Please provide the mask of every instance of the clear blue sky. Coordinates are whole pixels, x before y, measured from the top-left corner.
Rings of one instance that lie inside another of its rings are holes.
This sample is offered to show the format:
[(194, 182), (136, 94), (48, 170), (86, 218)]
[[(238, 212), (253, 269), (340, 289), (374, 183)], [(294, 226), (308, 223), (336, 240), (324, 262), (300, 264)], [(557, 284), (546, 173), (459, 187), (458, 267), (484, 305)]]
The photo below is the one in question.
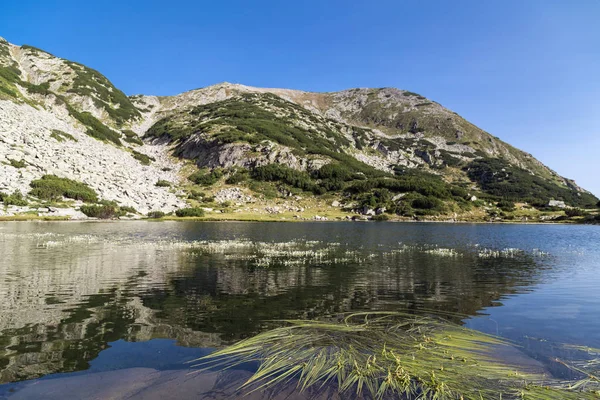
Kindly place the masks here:
[(29, 44), (98, 69), (128, 94), (138, 93), (168, 95), (225, 81), (265, 87), (282, 87), (316, 91), (332, 91), (355, 87), (396, 87), (418, 92), (452, 109), (487, 131), (532, 154), (555, 170), (600, 196), (600, 0), (468, 0), (312, 1), (176, 1), (130, 0), (124, 1), (21, 0), (2, 2), (0, 18), (0, 35), (17, 44)]

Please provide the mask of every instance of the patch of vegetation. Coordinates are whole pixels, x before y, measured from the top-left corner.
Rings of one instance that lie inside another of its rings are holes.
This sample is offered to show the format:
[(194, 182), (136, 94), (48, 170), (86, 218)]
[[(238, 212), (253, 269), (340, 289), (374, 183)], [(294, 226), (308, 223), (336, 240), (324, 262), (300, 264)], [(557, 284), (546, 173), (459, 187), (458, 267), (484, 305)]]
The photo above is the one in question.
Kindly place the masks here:
[[(16, 66), (12, 65), (10, 66), (0, 66), (0, 92), (12, 98), (20, 98), (20, 93), (14, 84), (21, 83), (20, 74), (20, 70)], [(0, 50), (6, 47), (0, 45)]]
[(200, 170), (194, 173), (188, 177), (189, 180), (196, 184), (204, 186), (209, 186), (214, 184), (220, 179), (224, 176), (223, 170), (218, 168), (208, 172), (204, 170)]
[(250, 179), (250, 174), (248, 170), (244, 169), (237, 169), (226, 179), (225, 183), (230, 184), (232, 185), (241, 183), (246, 181)]
[(133, 207), (127, 206), (119, 206), (115, 201), (102, 200), (99, 204), (89, 205), (84, 205), (80, 207), (80, 211), (90, 218), (107, 219), (111, 219), (118, 218), (124, 216), (128, 214), (137, 214), (138, 212)]
[(151, 219), (159, 219), (165, 217), (166, 214), (164, 212), (160, 211), (150, 211), (149, 213), (148, 211), (147, 217)]
[(49, 82), (45, 82), (41, 84), (38, 85), (25, 82), (23, 82), (28, 92), (32, 94), (39, 94), (45, 96), (52, 94), (52, 93), (49, 89)]
[(120, 137), (119, 133), (109, 128), (96, 118), (90, 112), (79, 112), (67, 102), (63, 100), (70, 115), (87, 127), (86, 133), (90, 136), (102, 141), (110, 141), (117, 145), (121, 145)]
[(76, 142), (78, 141), (75, 137), (70, 134), (60, 130), (54, 129), (53, 129), (51, 133), (50, 137), (58, 141), (59, 142), (63, 142), (66, 140), (70, 140)]
[(45, 51), (36, 47), (29, 45), (25, 44), (19, 47), (23, 50), (27, 50), (31, 51), (35, 53), (45, 53), (51, 55), (53, 55), (52, 54)]
[(203, 209), (201, 208), (185, 208), (181, 209), (177, 209), (175, 213), (177, 217), (203, 217), (205, 214)]
[(317, 191), (318, 186), (313, 181), (308, 173), (300, 171), (278, 164), (270, 164), (268, 165), (255, 168), (251, 173), (252, 178), (259, 181), (273, 181), (282, 182), (293, 187), (306, 191)]
[(532, 174), (528, 171), (511, 165), (502, 159), (485, 158), (472, 161), (465, 168), (470, 179), (478, 184), (485, 192), (498, 198), (514, 201), (524, 201), (534, 204), (547, 204), (550, 199), (561, 200), (572, 206), (583, 207), (592, 207), (599, 199), (588, 193), (581, 193), (566, 187), (562, 187), (548, 180)]
[(125, 213), (128, 214), (138, 214), (138, 212), (134, 207), (128, 206), (120, 206), (120, 210)]
[(80, 211), (90, 218), (107, 219), (111, 219), (119, 217), (119, 209), (117, 206), (109, 205), (84, 205), (80, 207)]
[(416, 171), (409, 171), (404, 174), (393, 178), (382, 178), (356, 181), (346, 188), (347, 193), (363, 193), (378, 188), (384, 188), (396, 193), (415, 192), (425, 196), (431, 196), (442, 199), (453, 199), (450, 185), (444, 182), (440, 177), (427, 173)]
[(18, 206), (24, 206), (28, 205), (28, 201), (27, 200), (20, 191), (16, 190), (12, 194), (8, 194), (0, 192), (0, 202), (2, 202), (7, 206), (11, 205)]
[[(246, 339), (197, 360), (195, 367), (204, 370), (215, 368), (225, 369), (247, 363), (258, 364), (258, 368), (241, 388), (249, 390), (269, 390), (284, 382), (297, 379), (300, 390), (321, 387), (328, 383), (335, 383), (342, 397), (380, 399), (394, 398), (443, 400), (458, 399), (472, 400), (514, 398), (548, 400), (595, 399), (600, 388), (597, 378), (597, 362), (583, 363), (583, 368), (572, 367), (580, 374), (580, 381), (566, 383), (525, 366), (516, 365), (502, 356), (514, 346), (506, 340), (463, 327), (431, 314), (423, 316), (407, 312), (365, 312), (347, 315), (341, 321), (318, 321), (296, 320)], [(589, 349), (585, 354), (592, 357), (596, 349)]]
[(187, 198), (190, 199), (202, 202), (203, 201), (207, 198), (207, 196), (205, 192), (203, 192), (192, 189), (188, 194)]
[(138, 145), (143, 145), (144, 143), (138, 135), (134, 132), (130, 130), (125, 130), (121, 133), (123, 133), (125, 137), (124, 139), (126, 142)]
[(18, 160), (10, 159), (9, 157), (9, 165), (10, 165), (15, 168), (19, 169), (24, 168), (28, 165), (27, 164), (24, 160)]
[(132, 152), (134, 159), (138, 160), (141, 164), (146, 165), (150, 165), (152, 161), (153, 162), (157, 160), (156, 159), (143, 153), (139, 152), (135, 150), (132, 150)]
[(98, 196), (96, 192), (86, 184), (66, 178), (61, 178), (55, 175), (45, 175), (40, 178), (42, 179), (35, 180), (30, 183), (32, 189), (29, 194), (40, 199), (53, 201), (60, 200), (64, 197), (76, 200), (80, 200), (86, 202), (95, 202), (98, 200)]
[(168, 181), (164, 180), (158, 180), (155, 185), (157, 187), (171, 187), (172, 185), (172, 183)]
[(425, 97), (417, 93), (409, 91), (403, 91), (402, 95), (409, 97), (416, 97), (421, 100), (427, 99)]
[(105, 110), (111, 118), (121, 125), (126, 122), (141, 117), (140, 113), (126, 95), (115, 87), (108, 79), (97, 71), (76, 63), (68, 62), (75, 72), (75, 77), (73, 81), (73, 86), (68, 92), (91, 97), (97, 105)]
[(588, 215), (589, 213), (579, 208), (569, 208), (564, 210), (566, 216), (570, 218), (577, 217), (584, 217)]
[(507, 200), (501, 200), (497, 203), (497, 207), (506, 212), (511, 212), (515, 210), (515, 203), (511, 201)]

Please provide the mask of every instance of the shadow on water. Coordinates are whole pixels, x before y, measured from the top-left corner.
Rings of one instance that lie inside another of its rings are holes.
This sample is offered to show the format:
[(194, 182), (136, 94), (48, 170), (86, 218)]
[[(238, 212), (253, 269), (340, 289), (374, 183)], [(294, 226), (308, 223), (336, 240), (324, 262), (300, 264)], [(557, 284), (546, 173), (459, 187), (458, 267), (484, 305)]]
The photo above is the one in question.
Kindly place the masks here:
[[(559, 235), (553, 226), (490, 226), (419, 224), (351, 224), (171, 223), (133, 222), (112, 224), (3, 224), (0, 229), (0, 291), (0, 383), (12, 383), (66, 372), (87, 371), (102, 373), (119, 368), (147, 368), (160, 375), (160, 371), (171, 371), (187, 360), (277, 326), (282, 319), (327, 319), (346, 312), (369, 310), (385, 311), (429, 309), (454, 312), (475, 317), (503, 304), (507, 299), (534, 291), (540, 285), (558, 278), (566, 262), (556, 259), (558, 249), (574, 249), (562, 236), (553, 243), (548, 240)], [(154, 339), (170, 339), (160, 350), (162, 357), (147, 357), (157, 349), (139, 347), (134, 354), (147, 365), (123, 364), (121, 355), (130, 346)], [(590, 234), (573, 227), (577, 240)], [(193, 350), (189, 353), (180, 353), (182, 346)], [(94, 365), (94, 361), (104, 358), (103, 363)]]

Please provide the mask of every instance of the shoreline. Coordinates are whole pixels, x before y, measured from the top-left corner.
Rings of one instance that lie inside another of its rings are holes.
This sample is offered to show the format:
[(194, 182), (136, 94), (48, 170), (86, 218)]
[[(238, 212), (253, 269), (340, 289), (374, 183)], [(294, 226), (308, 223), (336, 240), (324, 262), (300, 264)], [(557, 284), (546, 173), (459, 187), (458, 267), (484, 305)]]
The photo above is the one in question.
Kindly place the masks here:
[(134, 222), (142, 221), (147, 222), (209, 222), (216, 223), (239, 222), (253, 222), (258, 223), (262, 222), (275, 223), (330, 223), (334, 222), (355, 223), (428, 223), (455, 224), (479, 224), (483, 225), (487, 224), (491, 225), (495, 224), (512, 225), (589, 225), (594, 226), (600, 224), (596, 223), (586, 223), (582, 221), (575, 220), (520, 221), (500, 220), (496, 221), (476, 220), (435, 220), (427, 219), (423, 220), (407, 219), (391, 219), (383, 221), (378, 221), (358, 219), (356, 220), (338, 218), (334, 219), (319, 220), (313, 219), (279, 218), (274, 217), (268, 218), (236, 218), (200, 217), (181, 217), (147, 218), (99, 219), (95, 218), (81, 219), (71, 219), (67, 217), (36, 216), (32, 215), (17, 215), (15, 216), (4, 216), (0, 217), (0, 224), (4, 222), (46, 222), (81, 223), (101, 223)]

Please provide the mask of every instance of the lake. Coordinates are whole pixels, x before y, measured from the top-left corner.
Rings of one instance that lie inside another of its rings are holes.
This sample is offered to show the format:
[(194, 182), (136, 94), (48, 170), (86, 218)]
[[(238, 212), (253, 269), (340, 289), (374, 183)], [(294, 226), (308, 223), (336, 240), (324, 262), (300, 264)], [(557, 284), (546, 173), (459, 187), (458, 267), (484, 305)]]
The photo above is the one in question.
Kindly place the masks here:
[(490, 224), (376, 223), (310, 223), (176, 222), (7, 222), (0, 225), (0, 398), (126, 398), (164, 398), (184, 396), (226, 398), (236, 392), (234, 386), (248, 376), (251, 365), (229, 372), (188, 375), (189, 361), (278, 325), (282, 319), (328, 319), (351, 311), (437, 310), (462, 314), (457, 321), (477, 330), (515, 340), (524, 359), (533, 360), (559, 377), (567, 373), (552, 362), (555, 356), (567, 360), (571, 354), (555, 349), (555, 342), (600, 348), (600, 226)]

